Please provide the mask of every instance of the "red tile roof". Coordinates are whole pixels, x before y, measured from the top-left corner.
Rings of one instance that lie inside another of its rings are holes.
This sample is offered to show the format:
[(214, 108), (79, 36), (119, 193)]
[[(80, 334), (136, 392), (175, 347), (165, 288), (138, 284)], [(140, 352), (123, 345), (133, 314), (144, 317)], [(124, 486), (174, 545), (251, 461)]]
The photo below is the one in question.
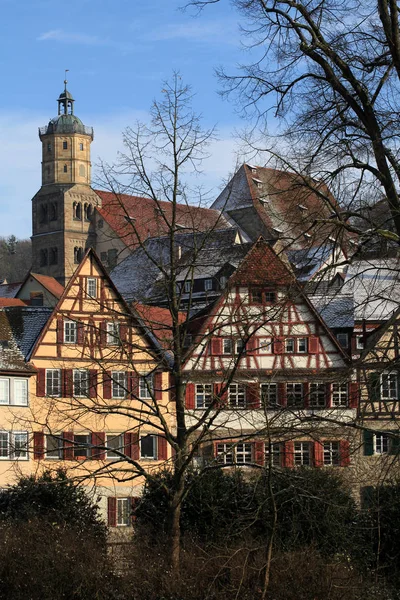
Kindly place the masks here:
[(36, 279), (39, 283), (53, 295), (58, 299), (60, 298), (64, 291), (64, 287), (54, 278), (50, 276), (43, 275), (34, 273), (29, 274)]
[[(143, 241), (150, 237), (156, 237), (166, 235), (169, 231), (169, 224), (172, 218), (172, 203), (165, 201), (154, 201), (153, 199), (95, 190), (102, 201), (102, 207), (96, 210), (121, 240), (129, 247), (136, 247), (139, 241)], [(223, 229), (229, 226), (224, 217), (216, 210), (183, 204), (177, 204), (176, 209), (176, 219), (178, 228), (183, 232), (206, 231), (213, 229)]]
[[(137, 303), (133, 303), (133, 307), (149, 329), (161, 344), (164, 349), (171, 349), (172, 339), (172, 317), (169, 309)], [(187, 314), (184, 312), (178, 312), (179, 323), (184, 323), (187, 318)]]
[(260, 239), (251, 248), (229, 281), (229, 285), (266, 285), (270, 284), (281, 285), (290, 285), (296, 282), (295, 276), (278, 256), (268, 243)]
[(19, 306), (27, 306), (27, 304), (23, 301), (17, 298), (1, 298), (0, 296), (0, 307)]

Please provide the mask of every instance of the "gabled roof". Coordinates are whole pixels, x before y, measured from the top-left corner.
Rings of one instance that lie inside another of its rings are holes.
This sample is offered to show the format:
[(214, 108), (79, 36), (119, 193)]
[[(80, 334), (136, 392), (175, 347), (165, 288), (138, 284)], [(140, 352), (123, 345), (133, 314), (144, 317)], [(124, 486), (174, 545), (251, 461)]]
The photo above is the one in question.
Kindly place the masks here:
[[(164, 350), (171, 350), (173, 337), (172, 336), (172, 317), (169, 309), (136, 303), (132, 306), (147, 327), (157, 339)], [(178, 315), (179, 323), (184, 323), (187, 318), (187, 313), (183, 312), (179, 312)]]
[(360, 362), (364, 362), (369, 353), (373, 350), (380, 340), (384, 335), (400, 318), (400, 307), (394, 311), (389, 319), (371, 332), (366, 339), (365, 347), (360, 356)]
[(23, 374), (31, 374), (35, 372), (34, 367), (25, 361), (25, 356), (18, 347), (11, 324), (9, 320), (7, 312), (4, 309), (0, 311), (0, 371), (8, 371), (17, 372)]
[(64, 287), (53, 277), (29, 272), (24, 282), (28, 279), (29, 275), (30, 276), (40, 283), (45, 289), (58, 299), (59, 299), (64, 291)]
[(0, 307), (17, 306), (24, 306), (28, 305), (22, 300), (17, 298), (1, 298), (0, 296)]
[(5, 314), (12, 332), (15, 341), (19, 349), (25, 360), (29, 360), (32, 354), (33, 348), (50, 317), (53, 309), (42, 307), (21, 306), (5, 307), (2, 312)]
[(23, 282), (19, 282), (17, 283), (5, 284), (1, 284), (0, 287), (0, 297), (3, 298), (15, 298)]
[[(300, 249), (309, 246), (311, 241), (315, 246), (325, 243), (335, 230), (335, 221), (324, 223), (316, 223), (319, 219), (328, 220), (335, 211), (339, 212), (339, 208), (334, 198), (324, 183), (296, 173), (269, 168), (243, 164), (212, 205), (212, 208), (220, 210), (231, 219), (254, 241), (261, 235), (268, 240), (280, 239), (292, 248)], [(311, 236), (307, 238), (304, 234)]]
[(352, 295), (347, 295), (339, 293), (334, 295), (327, 295), (309, 296), (310, 301), (328, 326), (331, 328), (350, 328), (354, 327), (354, 300)]
[[(139, 241), (143, 242), (148, 238), (166, 235), (169, 231), (168, 225), (172, 219), (172, 203), (165, 201), (158, 201), (148, 198), (95, 190), (96, 194), (101, 198), (102, 207), (97, 209), (99, 214), (126, 246), (134, 248), (138, 246)], [(215, 228), (220, 229), (230, 227), (219, 211), (187, 204), (176, 204), (176, 211), (177, 224), (183, 231), (194, 232), (204, 232)]]

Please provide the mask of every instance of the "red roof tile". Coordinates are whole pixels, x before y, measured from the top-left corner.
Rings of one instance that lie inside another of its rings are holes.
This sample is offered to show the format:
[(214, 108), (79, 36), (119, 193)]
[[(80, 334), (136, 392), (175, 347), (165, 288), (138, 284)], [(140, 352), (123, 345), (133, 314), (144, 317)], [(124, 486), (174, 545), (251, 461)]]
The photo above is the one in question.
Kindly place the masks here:
[(254, 244), (245, 257), (234, 274), (230, 277), (229, 285), (266, 285), (270, 284), (281, 285), (291, 285), (296, 281), (294, 275), (278, 256), (268, 243), (261, 239)]
[[(161, 344), (164, 349), (170, 349), (172, 340), (172, 317), (169, 309), (146, 305), (134, 302), (133, 307), (149, 329)], [(184, 323), (187, 317), (186, 312), (178, 312), (179, 323)]]
[[(166, 235), (169, 231), (169, 224), (172, 218), (172, 203), (164, 201), (154, 201), (153, 199), (95, 190), (102, 201), (102, 208), (97, 208), (98, 212), (116, 234), (129, 247), (136, 247), (139, 241), (143, 241), (148, 238)], [(222, 229), (230, 226), (217, 210), (184, 204), (178, 204), (176, 208), (177, 214), (176, 219), (178, 228), (183, 232), (206, 231), (213, 229)]]
[(0, 307), (19, 306), (27, 306), (27, 304), (23, 301), (17, 298), (1, 298), (0, 296)]
[(64, 291), (64, 287), (54, 278), (50, 276), (43, 275), (34, 273), (29, 273), (33, 277), (45, 288), (54, 296), (59, 299)]

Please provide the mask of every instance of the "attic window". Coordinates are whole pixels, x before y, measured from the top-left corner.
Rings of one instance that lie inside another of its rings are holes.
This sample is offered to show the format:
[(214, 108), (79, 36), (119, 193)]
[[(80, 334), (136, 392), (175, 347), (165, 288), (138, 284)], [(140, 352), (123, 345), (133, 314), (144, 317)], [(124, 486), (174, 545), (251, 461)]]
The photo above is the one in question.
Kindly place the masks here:
[(134, 223), (136, 222), (136, 218), (129, 216), (125, 215), (125, 220), (129, 223)]
[(182, 224), (176, 223), (176, 229), (187, 229), (187, 227), (186, 226)]
[(307, 211), (308, 209), (305, 205), (299, 204), (297, 205), (300, 210), (303, 211)]
[(10, 347), (9, 342), (8, 340), (4, 340), (0, 341), (0, 347), (3, 349), (8, 349)]
[(279, 234), (282, 234), (283, 232), (281, 229), (277, 228), (273, 228), (273, 232), (274, 231)]
[(270, 200), (269, 199), (264, 197), (265, 198), (259, 198), (259, 202), (262, 204), (269, 204)]
[(304, 233), (304, 237), (307, 239), (310, 239), (311, 238), (311, 234), (307, 233)]
[(253, 165), (249, 164), (247, 164), (247, 166), (251, 171), (255, 173), (256, 171), (257, 173), (257, 167)]
[(334, 236), (330, 236), (329, 235), (328, 240), (332, 242), (336, 242), (337, 241), (336, 238), (332, 237)]
[(253, 183), (258, 187), (258, 188), (262, 186), (263, 182), (261, 180), (254, 178), (252, 178)]

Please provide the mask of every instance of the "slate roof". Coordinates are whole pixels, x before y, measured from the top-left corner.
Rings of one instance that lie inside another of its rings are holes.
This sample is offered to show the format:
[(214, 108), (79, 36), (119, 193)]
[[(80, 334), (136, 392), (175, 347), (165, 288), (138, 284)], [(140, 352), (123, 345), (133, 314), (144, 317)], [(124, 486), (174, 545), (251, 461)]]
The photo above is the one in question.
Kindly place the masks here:
[(22, 373), (31, 373), (35, 372), (33, 366), (26, 363), (24, 355), (18, 347), (5, 309), (0, 309), (0, 371), (14, 371)]
[(384, 321), (390, 318), (393, 312), (398, 309), (400, 300), (400, 258), (380, 258), (382, 259), (361, 260), (350, 264), (346, 276), (345, 282), (342, 288), (342, 292), (346, 294), (353, 294), (354, 298), (355, 312), (355, 318), (358, 322), (364, 319), (368, 321)]
[(350, 295), (337, 294), (332, 296), (327, 295), (323, 296), (308, 296), (309, 299), (326, 324), (331, 328), (350, 328), (354, 327), (354, 298)]
[(22, 285), (22, 281), (17, 283), (5, 284), (1, 284), (0, 287), (0, 297), (3, 298), (15, 298)]
[[(153, 199), (123, 194), (116, 194), (95, 189), (96, 194), (101, 198), (102, 207), (97, 209), (98, 213), (108, 224), (115, 233), (128, 247), (137, 247), (139, 241), (144, 241), (149, 238), (164, 236), (169, 232), (169, 227), (172, 217), (172, 203), (164, 201), (154, 201)], [(229, 227), (228, 223), (218, 210), (186, 204), (176, 204), (178, 226), (190, 232), (204, 232), (215, 228), (220, 229)]]
[(289, 260), (296, 274), (297, 280), (301, 282), (306, 282), (324, 266), (335, 249), (335, 243), (329, 243), (318, 247), (313, 247), (287, 251)]
[(52, 313), (54, 309), (43, 307), (21, 307), (10, 307), (4, 308), (2, 312), (5, 314), (11, 329), (13, 337), (21, 353), (25, 360), (29, 360), (35, 343), (42, 330)]
[[(333, 212), (340, 210), (334, 198), (324, 183), (292, 172), (243, 164), (212, 205), (212, 208), (221, 210), (226, 217), (233, 220), (253, 242), (261, 235), (268, 241), (280, 239), (292, 248), (299, 249), (309, 246), (311, 242), (314, 246), (325, 244), (331, 235), (335, 235), (335, 221), (329, 220)], [(328, 220), (328, 223), (315, 223), (320, 219)], [(304, 237), (306, 233), (311, 237)]]
[[(161, 288), (163, 279), (160, 267), (168, 270), (170, 263), (170, 237), (161, 237), (148, 240), (145, 244), (145, 248), (139, 248), (114, 268), (110, 275), (113, 282), (126, 301), (138, 301), (144, 303), (151, 301), (155, 293), (154, 286), (158, 287), (157, 295), (166, 295)], [(188, 262), (192, 263), (193, 248), (200, 248), (204, 243), (204, 249), (198, 251), (199, 272), (204, 272), (206, 268), (211, 268), (214, 261), (218, 271), (227, 260), (227, 254), (240, 253), (241, 244), (236, 244), (238, 234), (237, 229), (231, 228), (207, 234), (198, 233), (194, 235), (190, 233), (176, 234), (176, 249), (181, 252), (181, 268), (185, 269)]]

